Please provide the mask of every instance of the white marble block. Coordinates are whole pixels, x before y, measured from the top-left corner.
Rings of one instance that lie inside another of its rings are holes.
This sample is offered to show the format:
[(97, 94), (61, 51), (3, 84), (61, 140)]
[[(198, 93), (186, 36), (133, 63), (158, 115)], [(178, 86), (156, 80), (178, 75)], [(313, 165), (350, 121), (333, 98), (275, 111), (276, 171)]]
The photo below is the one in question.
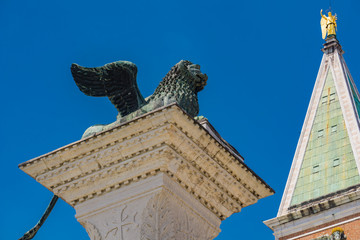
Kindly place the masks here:
[(71, 144), (49, 153), (21, 164), (20, 168), (76, 209), (76, 218), (86, 228), (91, 240), (137, 240), (184, 239), (209, 240), (215, 238), (220, 231), (219, 224), (233, 213), (238, 212), (244, 207), (256, 203), (258, 199), (271, 195), (274, 191), (246, 165), (237, 151), (224, 141), (206, 120), (198, 122), (191, 118), (175, 104), (173, 104), (142, 116), (106, 131)]

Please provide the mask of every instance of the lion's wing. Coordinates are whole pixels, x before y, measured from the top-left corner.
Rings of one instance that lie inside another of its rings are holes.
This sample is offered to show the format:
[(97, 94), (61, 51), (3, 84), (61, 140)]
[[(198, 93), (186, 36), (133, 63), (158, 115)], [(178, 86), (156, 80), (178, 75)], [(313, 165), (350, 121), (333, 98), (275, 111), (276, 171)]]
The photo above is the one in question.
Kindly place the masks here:
[(145, 102), (138, 88), (136, 80), (137, 68), (135, 64), (125, 61), (119, 61), (113, 63), (107, 64), (101, 67), (93, 68), (88, 68), (82, 67), (76, 64), (72, 64), (71, 71), (74, 79), (77, 85), (82, 92), (89, 96), (107, 96), (117, 109), (122, 117), (140, 108)]

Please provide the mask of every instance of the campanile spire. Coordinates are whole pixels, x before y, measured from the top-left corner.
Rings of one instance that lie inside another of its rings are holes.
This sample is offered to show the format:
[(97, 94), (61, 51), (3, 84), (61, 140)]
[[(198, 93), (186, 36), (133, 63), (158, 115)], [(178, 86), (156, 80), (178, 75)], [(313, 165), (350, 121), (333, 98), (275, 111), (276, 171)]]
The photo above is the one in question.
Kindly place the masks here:
[(321, 24), (324, 38), (324, 25), (327, 36), (323, 50), (323, 56), (294, 157), (278, 213), (276, 218), (265, 221), (265, 224), (273, 230), (276, 239), (315, 239), (322, 237), (321, 239), (330, 239), (330, 235), (335, 234), (341, 235), (344, 240), (346, 235), (351, 239), (360, 239), (359, 231), (354, 231), (352, 227), (360, 225), (360, 176), (359, 172), (360, 166), (360, 100), (359, 93), (343, 57), (344, 52), (335, 34), (336, 17), (329, 14), (329, 18), (322, 15), (322, 23), (327, 19), (326, 25)]

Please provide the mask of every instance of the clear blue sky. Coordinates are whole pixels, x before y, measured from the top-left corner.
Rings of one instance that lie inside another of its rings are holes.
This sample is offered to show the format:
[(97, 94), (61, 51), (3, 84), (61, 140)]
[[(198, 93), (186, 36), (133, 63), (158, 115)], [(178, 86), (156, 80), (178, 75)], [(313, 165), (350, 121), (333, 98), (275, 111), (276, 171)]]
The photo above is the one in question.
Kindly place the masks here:
[[(150, 95), (171, 67), (183, 58), (201, 65), (202, 71), (208, 75), (208, 84), (199, 95), (200, 114), (206, 116), (224, 138), (234, 146), (245, 158), (246, 163), (276, 191), (275, 195), (262, 200), (232, 216), (222, 223), (218, 240), (233, 239), (273, 239), (272, 232), (261, 222), (276, 215), (322, 56), (322, 43), (320, 27), (320, 9), (328, 9), (330, 0), (228, 1), (107, 1), (77, 0), (47, 1), (43, 0), (21, 1), (0, 0), (0, 66), (2, 89), (0, 97), (2, 113), (0, 120), (1, 129), (0, 147), (1, 172), (0, 219), (1, 240), (17, 239), (37, 222), (51, 198), (52, 193), (17, 168), (18, 164), (78, 140), (86, 128), (95, 124), (113, 122), (116, 117), (116, 110), (107, 99), (87, 97), (78, 90), (70, 74), (70, 65), (74, 62), (84, 66), (98, 66), (118, 60), (133, 61), (138, 67), (138, 84), (144, 96)], [(360, 1), (356, 0), (333, 1), (333, 7), (338, 16), (338, 38), (345, 51), (345, 58), (356, 83), (360, 86), (359, 12)], [(40, 240), (87, 239), (87, 234), (74, 217), (75, 211), (61, 199), (35, 239)]]

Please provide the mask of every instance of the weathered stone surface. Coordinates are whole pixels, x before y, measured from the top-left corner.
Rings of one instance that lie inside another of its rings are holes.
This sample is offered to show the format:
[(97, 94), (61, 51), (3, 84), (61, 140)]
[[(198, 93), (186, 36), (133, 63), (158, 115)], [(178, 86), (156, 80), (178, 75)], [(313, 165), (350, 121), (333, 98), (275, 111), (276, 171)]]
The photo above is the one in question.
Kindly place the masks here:
[(170, 105), (137, 118), (109, 130), (74, 143), (22, 164), (19, 167), (75, 208), (77, 218), (87, 230), (92, 239), (212, 239), (218, 234), (221, 221), (244, 207), (255, 203), (260, 199), (273, 194), (273, 190), (244, 164), (242, 157), (228, 144), (214, 133), (210, 128), (206, 129), (176, 105)]

